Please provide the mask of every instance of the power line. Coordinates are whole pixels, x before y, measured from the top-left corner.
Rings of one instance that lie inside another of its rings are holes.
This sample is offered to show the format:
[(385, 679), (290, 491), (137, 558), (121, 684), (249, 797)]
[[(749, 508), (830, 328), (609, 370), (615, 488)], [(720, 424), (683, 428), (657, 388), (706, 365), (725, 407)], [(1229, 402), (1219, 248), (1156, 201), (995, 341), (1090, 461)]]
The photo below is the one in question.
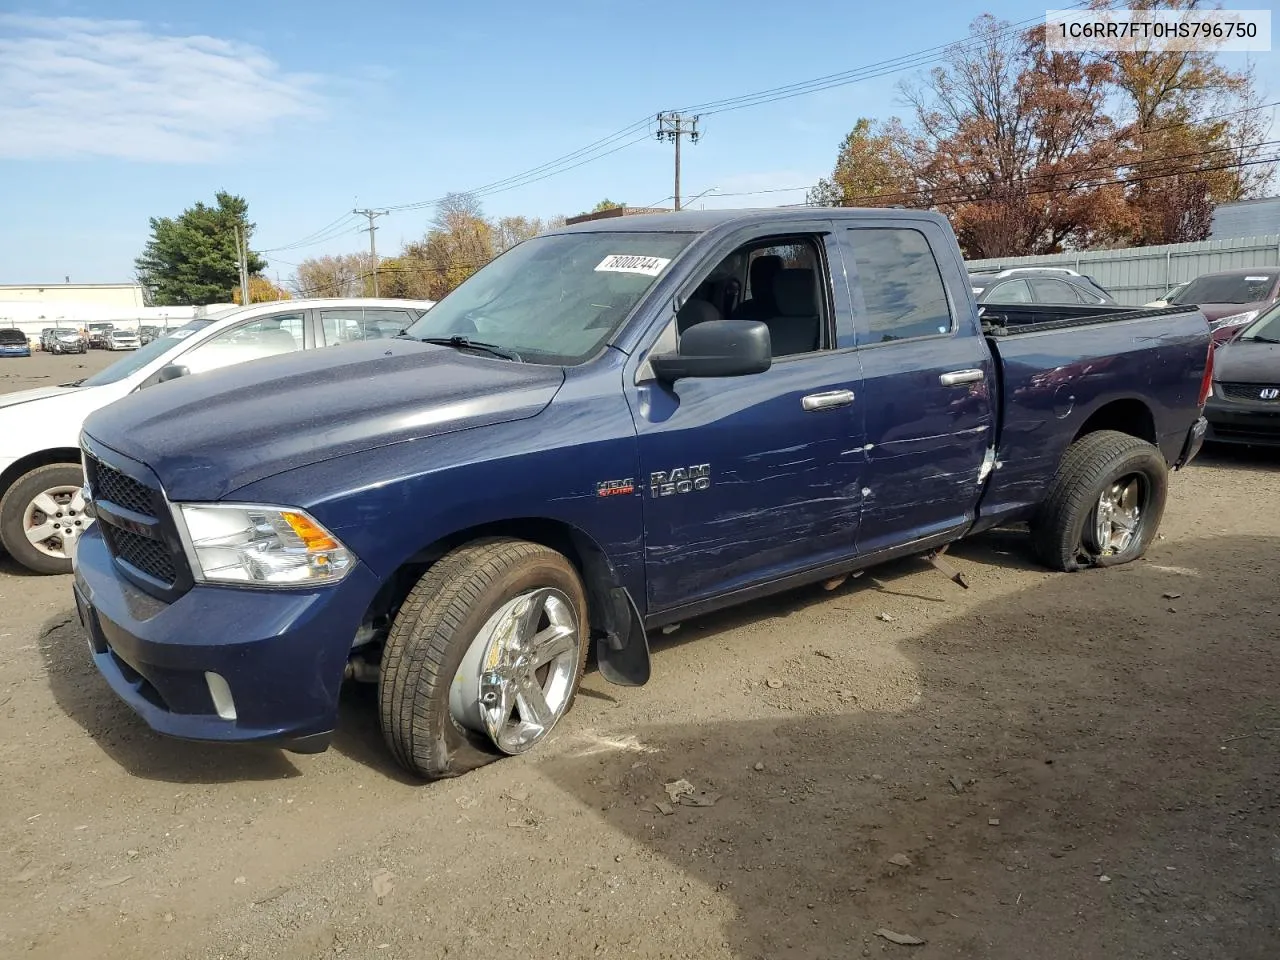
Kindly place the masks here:
[[(1034, 24), (1043, 24), (1043, 16), (1016, 22), (990, 35), (969, 37), (832, 74), (732, 97), (685, 106), (682, 111), (711, 115), (779, 101), (876, 78), (942, 60), (958, 52), (1015, 34)], [(1086, 6), (1089, 0), (1080, 0), (1062, 9), (1073, 9)]]
[(269, 248), (259, 252), (266, 253), (288, 250), (310, 245), (323, 240), (314, 240), (336, 228), (341, 232), (352, 222), (352, 214), (348, 212), (315, 231), (297, 240), (275, 248)]

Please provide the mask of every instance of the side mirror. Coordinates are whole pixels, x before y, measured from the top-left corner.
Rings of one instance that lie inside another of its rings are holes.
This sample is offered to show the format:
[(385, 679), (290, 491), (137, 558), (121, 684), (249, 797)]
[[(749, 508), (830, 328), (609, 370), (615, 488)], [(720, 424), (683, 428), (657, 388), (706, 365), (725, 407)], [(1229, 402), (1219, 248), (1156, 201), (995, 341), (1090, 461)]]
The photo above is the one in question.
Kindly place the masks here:
[(768, 326), (760, 321), (720, 320), (694, 324), (681, 334), (678, 352), (650, 357), (650, 365), (656, 377), (666, 383), (690, 377), (729, 377), (763, 373), (771, 367), (771, 341)]
[(164, 383), (190, 374), (189, 368), (185, 366), (177, 364), (168, 364), (160, 369), (157, 373), (156, 383)]

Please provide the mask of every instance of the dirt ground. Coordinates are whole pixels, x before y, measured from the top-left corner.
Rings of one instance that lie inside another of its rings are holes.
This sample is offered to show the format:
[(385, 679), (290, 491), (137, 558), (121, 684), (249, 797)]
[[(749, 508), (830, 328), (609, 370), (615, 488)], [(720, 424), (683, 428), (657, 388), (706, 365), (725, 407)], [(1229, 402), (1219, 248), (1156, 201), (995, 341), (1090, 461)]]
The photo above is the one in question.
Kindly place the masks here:
[[(1037, 568), (1016, 532), (983, 536), (953, 551), (972, 588), (964, 592), (918, 561), (875, 570), (830, 594), (815, 586), (697, 621), (655, 641), (655, 679), (644, 689), (613, 688), (592, 670), (576, 707), (547, 748), (446, 783), (422, 786), (399, 774), (382, 746), (370, 687), (348, 690), (336, 746), (318, 757), (180, 743), (156, 736), (112, 695), (91, 666), (65, 578), (31, 578), (0, 558), (0, 957), (76, 958), (562, 957), (723, 958), (1268, 958), (1280, 957), (1280, 655), (1277, 651), (1280, 457), (1215, 451), (1174, 479), (1162, 535), (1147, 560), (1112, 570), (1058, 576)], [(61, 371), (105, 359), (97, 354), (4, 363), (0, 390), (82, 376)], [(720, 798), (712, 805), (659, 811), (665, 784), (682, 778)], [(880, 929), (925, 940), (914, 947), (888, 941)]]

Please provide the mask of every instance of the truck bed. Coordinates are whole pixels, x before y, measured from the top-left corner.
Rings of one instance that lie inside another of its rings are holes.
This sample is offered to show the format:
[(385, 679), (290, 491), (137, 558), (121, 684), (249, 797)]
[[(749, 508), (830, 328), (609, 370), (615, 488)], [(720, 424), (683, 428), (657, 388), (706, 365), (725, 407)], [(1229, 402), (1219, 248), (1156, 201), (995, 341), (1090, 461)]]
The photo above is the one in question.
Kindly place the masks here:
[(1176, 307), (1132, 310), (1086, 306), (1000, 305), (983, 314), (983, 328), (997, 363), (1003, 415), (997, 431), (997, 464), (981, 505), (979, 529), (1004, 520), (1025, 518), (1042, 499), (1063, 450), (1062, 435), (1077, 436), (1106, 419), (1106, 426), (1135, 433), (1157, 443), (1168, 463), (1174, 463), (1186, 438), (1186, 409), (1196, 404), (1209, 350), (1209, 325), (1199, 310)]

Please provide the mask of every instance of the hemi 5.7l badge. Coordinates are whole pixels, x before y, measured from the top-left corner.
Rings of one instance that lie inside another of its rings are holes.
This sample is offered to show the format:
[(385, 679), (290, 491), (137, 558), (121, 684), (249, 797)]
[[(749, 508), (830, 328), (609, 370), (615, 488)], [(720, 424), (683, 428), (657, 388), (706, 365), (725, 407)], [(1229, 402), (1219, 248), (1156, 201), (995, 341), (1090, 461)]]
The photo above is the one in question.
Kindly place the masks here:
[(597, 497), (605, 497), (634, 494), (634, 484), (633, 477), (621, 480), (615, 480), (601, 481), (597, 483)]
[(711, 484), (709, 463), (675, 468), (669, 471), (655, 471), (651, 473), (649, 483), (651, 496), (655, 498), (707, 490)]

